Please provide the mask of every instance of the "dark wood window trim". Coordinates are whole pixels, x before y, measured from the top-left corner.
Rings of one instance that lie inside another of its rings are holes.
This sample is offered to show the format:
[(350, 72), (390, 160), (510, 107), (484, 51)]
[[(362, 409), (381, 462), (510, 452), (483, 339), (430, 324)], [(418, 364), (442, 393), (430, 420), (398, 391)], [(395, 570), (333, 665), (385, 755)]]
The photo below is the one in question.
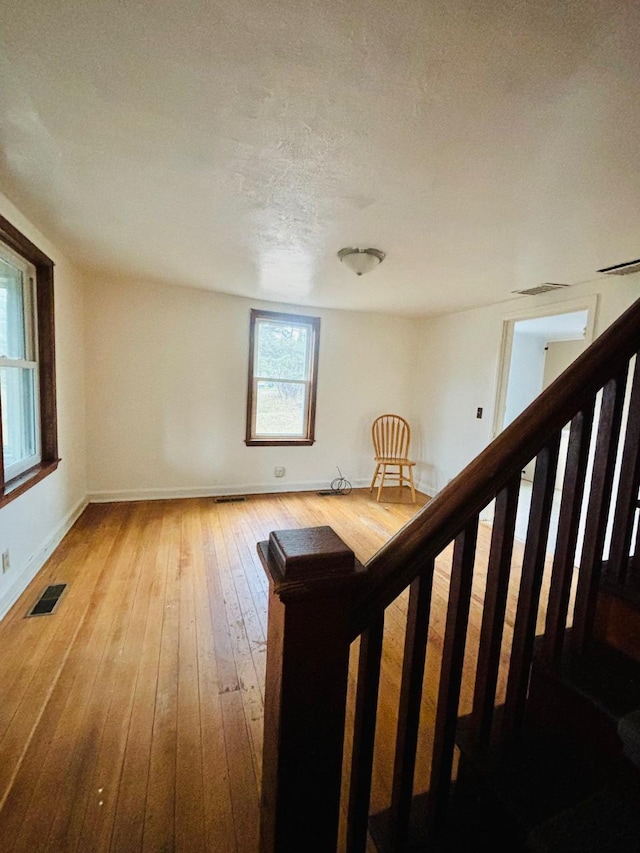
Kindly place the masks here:
[[(247, 399), (246, 434), (245, 442), (247, 446), (312, 446), (315, 441), (315, 424), (318, 368), (320, 328), (320, 318), (303, 315), (251, 309), (248, 382)], [(252, 432), (254, 402), (254, 377), (253, 372), (255, 357), (256, 336), (255, 332), (257, 321), (261, 319), (272, 319), (280, 322), (309, 325), (313, 330), (312, 355), (311, 373), (309, 378), (308, 425), (307, 437), (302, 438), (283, 437), (254, 438)]]
[[(57, 469), (60, 460), (58, 456), (55, 364), (55, 327), (54, 316), (53, 261), (7, 220), (0, 215), (0, 241), (36, 267), (36, 316), (38, 349), (41, 460), (38, 465), (14, 478), (5, 482), (2, 457), (0, 453), (0, 507), (15, 499)], [(2, 429), (0, 420), (0, 452), (2, 447)]]

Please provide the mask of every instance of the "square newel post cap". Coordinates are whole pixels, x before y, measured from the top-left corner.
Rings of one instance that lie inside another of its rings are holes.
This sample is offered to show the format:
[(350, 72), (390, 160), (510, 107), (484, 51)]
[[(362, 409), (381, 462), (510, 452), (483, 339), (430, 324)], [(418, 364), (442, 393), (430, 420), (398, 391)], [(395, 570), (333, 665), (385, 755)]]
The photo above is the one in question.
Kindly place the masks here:
[(337, 591), (361, 584), (367, 576), (366, 568), (355, 558), (355, 554), (330, 526), (272, 531), (267, 542), (258, 542), (258, 552), (265, 568), (273, 583), (275, 592), (281, 597), (303, 597), (308, 594), (321, 591)]

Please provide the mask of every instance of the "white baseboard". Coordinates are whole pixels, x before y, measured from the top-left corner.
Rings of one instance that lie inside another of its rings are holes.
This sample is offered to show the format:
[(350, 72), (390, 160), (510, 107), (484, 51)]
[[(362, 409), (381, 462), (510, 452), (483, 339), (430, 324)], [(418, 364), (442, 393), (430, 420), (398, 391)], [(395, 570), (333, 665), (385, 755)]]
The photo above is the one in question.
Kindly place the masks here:
[(5, 592), (0, 599), (0, 619), (1, 621), (40, 570), (89, 503), (88, 497), (82, 497), (50, 534), (31, 557), (24, 568)]
[[(280, 494), (292, 492), (302, 492), (324, 490), (330, 489), (330, 482), (324, 481), (314, 481), (301, 483), (289, 483), (278, 486), (259, 484), (250, 484), (230, 486), (172, 488), (102, 491), (89, 493), (89, 503), (127, 502), (133, 501), (217, 497), (239, 495), (268, 494)], [(363, 488), (370, 486), (370, 480), (361, 480), (351, 481), (352, 488)]]
[[(0, 621), (4, 617), (40, 570), (89, 503), (129, 502), (135, 501), (261, 494), (282, 494), (290, 492), (303, 492), (329, 490), (331, 482), (321, 481), (308, 482), (282, 485), (278, 488), (262, 484), (250, 484), (238, 486), (199, 487), (123, 490), (94, 492), (79, 500), (35, 552), (19, 575), (0, 598)], [(352, 488), (369, 488), (370, 479), (359, 479), (351, 482)], [(422, 483), (417, 483), (416, 488), (425, 495), (434, 494), (428, 488), (424, 488)]]

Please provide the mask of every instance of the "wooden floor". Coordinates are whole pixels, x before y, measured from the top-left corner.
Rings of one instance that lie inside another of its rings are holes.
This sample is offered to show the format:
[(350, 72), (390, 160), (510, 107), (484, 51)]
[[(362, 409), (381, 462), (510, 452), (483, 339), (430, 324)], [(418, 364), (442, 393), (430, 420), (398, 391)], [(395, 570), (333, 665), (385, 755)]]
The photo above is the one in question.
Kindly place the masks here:
[[(322, 497), (314, 493), (253, 497), (242, 503), (219, 504), (210, 499), (90, 505), (30, 587), (0, 625), (0, 851), (154, 851), (215, 851), (253, 853), (257, 850), (259, 782), (261, 774), (262, 718), (266, 639), (266, 580), (256, 552), (256, 542), (267, 538), (270, 530), (330, 524), (351, 546), (364, 562), (428, 500), (421, 495), (416, 506), (388, 491), (394, 502), (377, 504), (365, 489), (347, 495)], [(381, 746), (377, 764), (384, 769), (393, 746), (394, 698), (403, 638), (403, 600), (388, 610), (383, 677)], [(55, 612), (49, 616), (24, 618), (45, 587), (53, 582), (69, 584)], [(383, 771), (374, 786), (373, 803), (384, 807), (389, 783)]]

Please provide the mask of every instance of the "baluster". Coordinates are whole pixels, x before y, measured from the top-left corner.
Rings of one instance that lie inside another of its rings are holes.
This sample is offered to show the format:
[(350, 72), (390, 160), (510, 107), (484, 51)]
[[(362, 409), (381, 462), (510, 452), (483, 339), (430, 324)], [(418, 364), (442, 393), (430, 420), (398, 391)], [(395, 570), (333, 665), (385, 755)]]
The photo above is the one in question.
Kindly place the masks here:
[(584, 540), (581, 557), (571, 637), (572, 648), (583, 651), (590, 636), (594, 618), (611, 494), (626, 385), (627, 374), (626, 370), (605, 384), (603, 391), (587, 513)]
[(493, 717), (510, 572), (520, 485), (519, 474), (497, 495), (493, 524), (481, 629), (470, 727), (472, 740), (485, 745), (489, 739)]
[(637, 574), (640, 568), (640, 500), (635, 502), (634, 515), (636, 528), (633, 549), (633, 555), (630, 561), (629, 566), (630, 570), (629, 574), (637, 578)]
[(530, 664), (532, 657), (540, 593), (545, 564), (547, 543), (554, 491), (561, 433), (557, 433), (545, 448), (539, 452), (536, 461), (529, 517), (512, 645), (504, 709), (503, 731), (508, 737), (518, 729), (522, 721), (528, 685)]
[(457, 718), (462, 676), (478, 528), (477, 515), (455, 539), (454, 552), (452, 564), (446, 624), (441, 666), (434, 736), (430, 783), (429, 812), (429, 830), (436, 838), (444, 826), (450, 790)]
[(384, 610), (379, 616), (360, 637), (356, 699), (355, 705), (347, 831), (347, 853), (362, 853), (366, 850), (370, 797), (376, 725), (378, 694), (384, 625)]
[(595, 397), (585, 408), (572, 419), (559, 515), (558, 530), (555, 549), (547, 610), (543, 648), (544, 657), (555, 666), (558, 662), (562, 651), (565, 635), (572, 579), (574, 570), (576, 549), (584, 492), (595, 403)]
[(405, 637), (395, 754), (389, 833), (392, 849), (402, 851), (407, 839), (412, 799), (423, 680), (425, 664), (432, 590), (434, 563), (431, 559), (423, 573), (411, 583)]
[(627, 420), (623, 454), (621, 464), (616, 504), (607, 571), (608, 578), (622, 585), (626, 579), (629, 560), (635, 513), (640, 485), (640, 357), (636, 356), (631, 394)]

